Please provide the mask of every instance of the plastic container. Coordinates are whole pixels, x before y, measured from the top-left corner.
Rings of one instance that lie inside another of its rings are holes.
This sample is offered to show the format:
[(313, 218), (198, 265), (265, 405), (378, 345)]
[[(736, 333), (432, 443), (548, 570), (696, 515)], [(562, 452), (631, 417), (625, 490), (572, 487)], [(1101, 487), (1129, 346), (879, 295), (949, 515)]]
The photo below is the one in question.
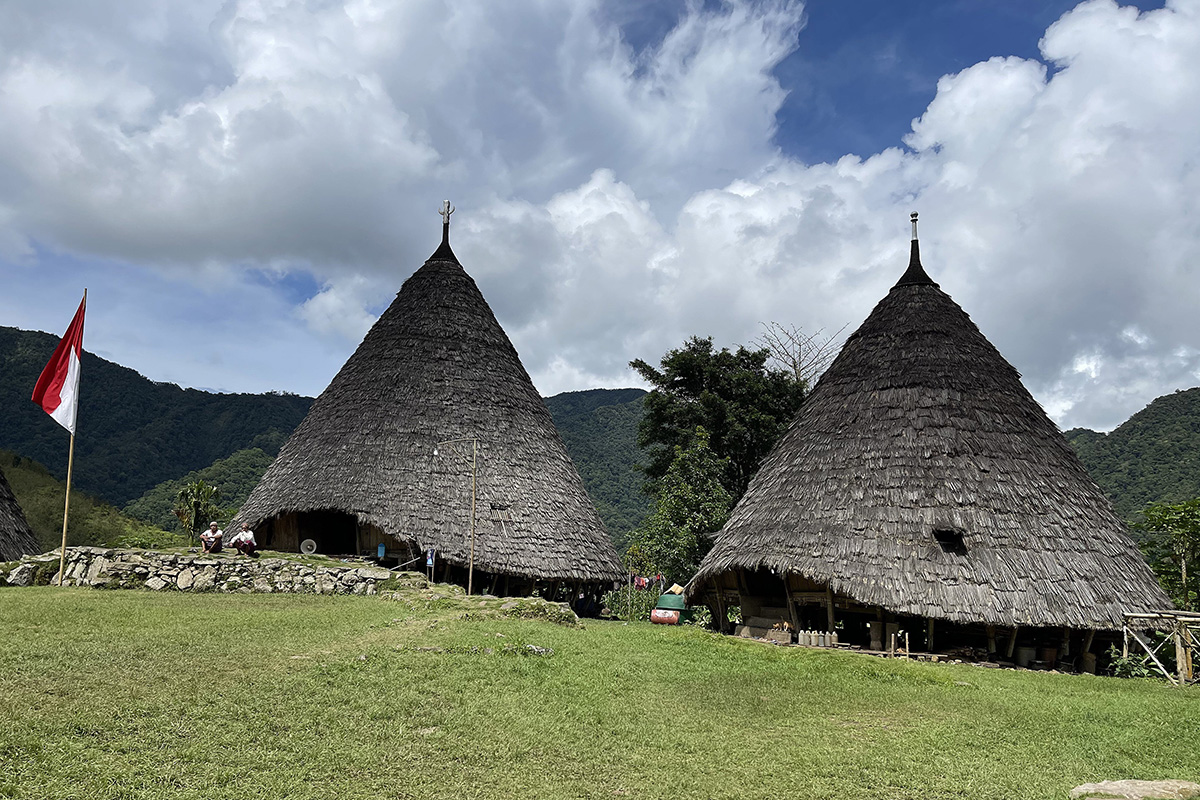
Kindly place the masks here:
[(657, 599), (656, 607), (662, 609), (682, 611), (686, 609), (686, 604), (682, 595), (676, 594), (663, 594)]

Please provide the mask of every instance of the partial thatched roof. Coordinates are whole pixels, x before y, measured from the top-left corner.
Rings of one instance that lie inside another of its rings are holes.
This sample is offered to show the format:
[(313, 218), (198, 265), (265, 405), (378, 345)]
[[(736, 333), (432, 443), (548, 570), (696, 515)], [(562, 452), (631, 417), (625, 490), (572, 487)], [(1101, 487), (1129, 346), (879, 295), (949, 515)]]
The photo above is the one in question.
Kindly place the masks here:
[(507, 337), (471, 277), (463, 270), (444, 236), (441, 247), (410, 278), (294, 432), (238, 514), (253, 527), (284, 512), (332, 509), (347, 512), (399, 539), (434, 549), (449, 563), (467, 564), (471, 493), (471, 442), (443, 446), (433, 455), (439, 441), (478, 437), (478, 486), (475, 565), (478, 570), (548, 579), (607, 581), (620, 577), (619, 559), (544, 404)]
[(1106, 629), (1120, 628), (1122, 612), (1171, 607), (1121, 521), (1059, 430), (1021, 383), (1020, 376), (980, 332), (965, 312), (924, 273), (914, 238), (909, 269), (853, 335), (811, 393), (795, 421), (765, 461), (688, 588), (696, 596), (716, 576), (734, 568), (770, 567), (831, 585), (834, 591), (894, 612), (962, 622)]
[(35, 554), (41, 551), (36, 537), (29, 525), (18, 503), (4, 474), (0, 470), (0, 561), (15, 560), (26, 554)]

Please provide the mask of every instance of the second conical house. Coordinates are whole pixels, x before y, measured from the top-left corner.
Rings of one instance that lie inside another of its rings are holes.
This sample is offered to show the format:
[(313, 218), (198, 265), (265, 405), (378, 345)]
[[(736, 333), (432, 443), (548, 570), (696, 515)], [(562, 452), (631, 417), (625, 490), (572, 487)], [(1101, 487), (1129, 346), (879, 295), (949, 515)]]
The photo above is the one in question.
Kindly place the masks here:
[(447, 212), (441, 247), (412, 275), (296, 429), (239, 512), (237, 521), (249, 522), (266, 548), (334, 553), (375, 553), (380, 546), (413, 569), (424, 569), (427, 550), (435, 551), (435, 576), (465, 582), (470, 569), (476, 590), (515, 594), (531, 591), (536, 583), (596, 588), (620, 578), (619, 559), (543, 402), (511, 344), (476, 285), (449, 248)]
[(881, 647), (877, 624), (911, 634), (910, 641), (932, 647), (934, 623), (957, 625), (956, 635), (985, 634), (991, 651), (996, 628), (1008, 629), (1008, 648), (1030, 628), (1029, 645), (1090, 645), (1090, 631), (1121, 630), (1124, 614), (1171, 606), (1123, 525), (1062, 434), (1022, 384), (1019, 375), (960, 308), (923, 270), (915, 234), (908, 270), (852, 336), (806, 400), (796, 420), (764, 462), (690, 584), (689, 595), (721, 606), (738, 604), (744, 617), (767, 627), (778, 618), (802, 628), (830, 629)]

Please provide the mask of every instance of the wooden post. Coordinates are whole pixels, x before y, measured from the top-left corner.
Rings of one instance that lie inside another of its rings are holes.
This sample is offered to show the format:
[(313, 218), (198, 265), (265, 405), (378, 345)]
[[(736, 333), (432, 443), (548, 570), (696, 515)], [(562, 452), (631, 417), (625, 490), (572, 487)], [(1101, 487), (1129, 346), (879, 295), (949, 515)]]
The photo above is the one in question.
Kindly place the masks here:
[(1187, 654), (1184, 648), (1183, 627), (1182, 621), (1176, 620), (1173, 632), (1178, 680), (1181, 686), (1189, 681), (1190, 677), (1187, 660)]
[(1059, 663), (1061, 664), (1064, 659), (1070, 655), (1070, 628), (1064, 627), (1063, 629), (1062, 638), (1059, 650)]
[(829, 632), (835, 631), (835, 624), (834, 597), (831, 584), (827, 584), (826, 589), (827, 628)]
[[(59, 585), (65, 585), (65, 554), (67, 547), (67, 536), (69, 509), (69, 502), (73, 461), (73, 454), (75, 437), (73, 432), (70, 437), (69, 456), (65, 495), (60, 558)], [(86, 289), (84, 298), (86, 302)]]
[(473, 580), (475, 545), (475, 527), (477, 484), (477, 438), (472, 438), (472, 486), (470, 532), (470, 545), (467, 595), (473, 594)]
[(504, 580), (503, 585), (504, 596), (510, 596), (510, 575), (506, 573), (504, 576)]
[(1012, 660), (1015, 649), (1019, 626), (1014, 626), (1010, 634), (1006, 650), (1006, 659)]
[(1129, 656), (1129, 630), (1127, 622), (1123, 627), (1123, 645), (1122, 658), (1127, 659)]
[(987, 649), (989, 658), (995, 655), (997, 651), (996, 636), (995, 625), (986, 625), (987, 637)]
[(934, 651), (934, 618), (928, 618), (927, 623), (927, 640), (926, 647), (927, 651), (932, 652)]
[(1087, 630), (1085, 634), (1082, 649), (1083, 654), (1089, 653), (1092, 645), (1095, 633), (1095, 630)]
[(725, 591), (723, 581), (723, 576), (721, 576), (722, 582), (717, 588), (716, 595), (717, 617), (717, 632), (726, 633), (726, 627), (728, 623), (724, 597)]
[(800, 628), (797, 605), (793, 596), (790, 573), (784, 573), (783, 579), (785, 590), (785, 596), (793, 632), (798, 632)]

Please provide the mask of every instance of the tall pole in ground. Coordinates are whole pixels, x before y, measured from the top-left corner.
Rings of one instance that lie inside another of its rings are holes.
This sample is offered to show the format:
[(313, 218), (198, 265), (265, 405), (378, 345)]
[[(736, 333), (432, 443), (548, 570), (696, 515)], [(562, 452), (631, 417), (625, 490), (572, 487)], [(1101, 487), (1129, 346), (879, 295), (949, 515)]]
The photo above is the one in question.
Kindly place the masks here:
[(472, 487), (470, 533), (469, 573), (468, 578), (468, 597), (473, 593), (473, 575), (475, 544), (475, 531), (477, 472), (477, 439), (472, 438)]
[(69, 501), (73, 464), (73, 453), (76, 434), (72, 433), (70, 439), (69, 457), (65, 496), (64, 513), (60, 558), (59, 585), (63, 586), (65, 579), (65, 553), (67, 545), (67, 535), (69, 508)]

